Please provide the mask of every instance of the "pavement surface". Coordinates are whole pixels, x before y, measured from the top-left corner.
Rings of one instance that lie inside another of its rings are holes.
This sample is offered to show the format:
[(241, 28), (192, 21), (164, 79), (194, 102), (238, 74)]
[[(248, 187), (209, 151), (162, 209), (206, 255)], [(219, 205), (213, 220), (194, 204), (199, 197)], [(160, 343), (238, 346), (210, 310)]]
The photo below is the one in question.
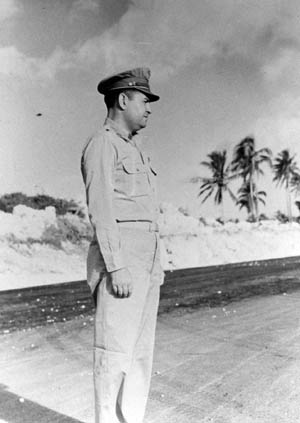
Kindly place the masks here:
[[(286, 258), (195, 268), (182, 269), (171, 272), (166, 272), (165, 283), (161, 288), (159, 314), (164, 313), (180, 307), (192, 307), (197, 308), (207, 306), (212, 307), (229, 303), (253, 296), (271, 295), (288, 292), (300, 289), (300, 257), (291, 257)], [(43, 325), (50, 325), (54, 323), (67, 321), (79, 317), (92, 316), (94, 312), (94, 305), (85, 280), (72, 282), (30, 287), (22, 289), (14, 289), (0, 292), (0, 334), (18, 330), (28, 329)]]
[[(272, 295), (260, 295), (212, 306), (205, 302), (199, 307), (174, 307), (159, 315), (158, 320), (152, 382), (145, 423), (295, 423), (300, 422), (300, 290), (290, 290)], [(60, 321), (36, 327), (26, 327), (10, 332), (7, 328), (0, 338), (0, 423), (93, 423), (92, 341), (93, 337), (93, 315), (88, 313), (80, 314), (68, 321)], [(295, 282), (297, 277), (295, 268), (292, 274), (284, 275)], [(245, 267), (243, 274), (247, 275), (249, 268)], [(218, 281), (212, 289), (218, 289)]]

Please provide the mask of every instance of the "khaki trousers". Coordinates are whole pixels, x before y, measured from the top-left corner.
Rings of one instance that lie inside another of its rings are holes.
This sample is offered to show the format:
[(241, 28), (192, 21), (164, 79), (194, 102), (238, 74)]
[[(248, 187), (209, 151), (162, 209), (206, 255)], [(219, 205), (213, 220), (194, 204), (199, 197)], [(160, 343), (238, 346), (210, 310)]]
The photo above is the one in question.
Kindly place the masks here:
[(94, 365), (95, 411), (95, 423), (142, 423), (149, 391), (152, 367), (153, 352), (160, 286), (163, 282), (163, 273), (160, 263), (159, 244), (158, 233), (144, 230), (125, 228), (120, 227), (120, 236), (122, 248), (133, 280), (133, 294), (127, 298), (118, 298), (113, 293), (109, 274), (103, 271), (96, 293), (97, 302), (95, 320)]

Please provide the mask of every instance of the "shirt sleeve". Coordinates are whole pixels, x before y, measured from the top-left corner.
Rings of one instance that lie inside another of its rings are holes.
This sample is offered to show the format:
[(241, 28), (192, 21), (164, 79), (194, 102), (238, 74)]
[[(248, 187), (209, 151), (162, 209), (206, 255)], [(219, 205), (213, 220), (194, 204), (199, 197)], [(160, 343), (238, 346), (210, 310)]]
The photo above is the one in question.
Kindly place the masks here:
[(99, 134), (90, 140), (83, 152), (81, 164), (82, 173), (85, 185), (87, 202), (90, 220), (95, 232), (98, 244), (105, 263), (106, 267), (109, 272), (125, 267), (121, 249), (119, 230), (115, 217), (113, 202), (113, 196), (114, 192), (113, 183), (113, 172), (116, 160), (116, 152), (110, 140), (103, 134)]

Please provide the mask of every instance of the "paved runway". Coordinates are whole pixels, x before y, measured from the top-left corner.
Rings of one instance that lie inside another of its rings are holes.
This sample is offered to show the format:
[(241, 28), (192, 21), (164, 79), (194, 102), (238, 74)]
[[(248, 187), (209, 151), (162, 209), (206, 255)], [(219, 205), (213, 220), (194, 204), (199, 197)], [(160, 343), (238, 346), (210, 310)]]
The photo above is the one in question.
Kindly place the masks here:
[[(214, 273), (212, 268), (206, 269), (196, 284), (196, 269), (190, 270), (189, 279), (195, 290), (195, 296), (188, 288), (186, 296), (177, 290), (183, 278), (182, 273), (173, 274), (174, 281), (164, 288), (162, 299), (163, 308), (158, 320), (155, 354), (151, 391), (145, 423), (295, 423), (300, 422), (300, 323), (300, 268), (298, 259), (291, 260), (236, 266), (236, 274), (233, 267)], [(40, 321), (38, 326), (25, 324), (17, 331), (12, 322), (10, 328), (2, 329), (0, 348), (0, 422), (15, 423), (70, 423), (74, 422), (93, 423), (92, 347), (93, 317), (91, 311), (77, 313), (77, 317), (65, 317), (66, 321), (52, 321), (45, 325)], [(180, 307), (184, 303), (190, 307)]]
[[(222, 305), (232, 302), (258, 295), (268, 295), (300, 289), (300, 276), (298, 270), (300, 266), (300, 257), (287, 258), (196, 268), (183, 269), (170, 272), (166, 272), (165, 284), (162, 286), (159, 312), (163, 313), (179, 307), (197, 307)], [(74, 318), (82, 317), (93, 314), (93, 303), (85, 281), (77, 281), (68, 283), (37, 286), (31, 288), (17, 289), (6, 291), (0, 291), (0, 334), (18, 330), (67, 321)]]

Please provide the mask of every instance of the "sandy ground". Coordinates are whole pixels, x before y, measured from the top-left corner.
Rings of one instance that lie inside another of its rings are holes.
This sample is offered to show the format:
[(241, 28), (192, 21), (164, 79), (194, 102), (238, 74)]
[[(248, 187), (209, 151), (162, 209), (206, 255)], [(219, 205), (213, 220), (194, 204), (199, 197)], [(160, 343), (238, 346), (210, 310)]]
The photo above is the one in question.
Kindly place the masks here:
[[(296, 223), (282, 224), (275, 220), (265, 221), (251, 224), (247, 222), (232, 223), (228, 222), (223, 225), (213, 220), (203, 221), (190, 216), (185, 216), (175, 208), (166, 204), (160, 217), (162, 262), (165, 270), (170, 270), (267, 259), (294, 256), (300, 256), (300, 225)], [(23, 206), (18, 206), (11, 215), (0, 211), (0, 290), (4, 290), (39, 285), (86, 279), (86, 257), (88, 244), (76, 245), (67, 242), (63, 242), (63, 248), (58, 249), (43, 241), (45, 232), (57, 228), (57, 219), (54, 208), (48, 208), (44, 211), (40, 211), (29, 209)], [(87, 223), (72, 215), (67, 218), (81, 231)]]
[(47, 245), (33, 244), (29, 246), (25, 244), (17, 244), (11, 245), (2, 240), (0, 243), (0, 290), (15, 289), (30, 286), (46, 285), (52, 283), (59, 283), (67, 281), (81, 280), (86, 278), (86, 256), (87, 246), (79, 247), (67, 245), (63, 251)]

